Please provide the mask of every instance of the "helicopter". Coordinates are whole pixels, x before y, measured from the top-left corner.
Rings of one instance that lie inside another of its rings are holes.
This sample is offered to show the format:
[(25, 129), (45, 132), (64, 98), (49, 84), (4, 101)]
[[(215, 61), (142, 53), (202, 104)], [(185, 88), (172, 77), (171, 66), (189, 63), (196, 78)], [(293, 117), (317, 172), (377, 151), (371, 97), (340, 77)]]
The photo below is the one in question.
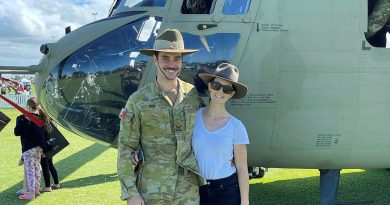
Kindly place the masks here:
[(387, 48), (371, 46), (365, 35), (370, 4), (368, 0), (315, 0), (305, 1), (283, 0), (221, 0), (207, 1), (198, 8), (188, 7), (187, 0), (115, 0), (107, 17), (90, 23), (72, 31), (69, 27), (65, 29), (66, 35), (55, 42), (43, 44), (39, 49), (43, 55), (38, 65), (22, 66), (0, 66), (0, 73), (22, 73), (35, 74), (36, 93), (45, 111), (61, 126), (81, 136), (109, 146), (116, 147), (119, 128), (119, 113), (129, 96), (137, 90), (155, 79), (156, 70), (152, 60), (138, 51), (143, 48), (151, 48), (158, 33), (168, 28), (175, 28), (181, 31), (187, 48), (198, 49), (197, 53), (184, 56), (182, 72), (180, 78), (195, 85), (202, 97), (207, 99), (208, 95), (198, 75), (204, 72), (212, 73), (219, 63), (229, 62), (241, 69), (240, 80), (248, 86), (248, 95), (242, 99), (230, 101), (227, 106), (229, 112), (238, 117), (246, 126), (250, 140), (248, 147), (248, 166), (253, 167), (304, 168), (327, 169), (356, 168), (389, 168), (390, 142), (388, 138), (390, 118), (390, 96), (387, 91), (390, 85), (389, 52)]

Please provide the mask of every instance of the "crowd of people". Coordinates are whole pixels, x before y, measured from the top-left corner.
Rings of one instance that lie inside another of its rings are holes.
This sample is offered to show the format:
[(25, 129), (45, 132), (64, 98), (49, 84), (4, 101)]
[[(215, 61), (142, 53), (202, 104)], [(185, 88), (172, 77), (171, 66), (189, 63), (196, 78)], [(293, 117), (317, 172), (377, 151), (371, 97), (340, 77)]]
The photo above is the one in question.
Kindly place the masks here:
[(31, 95), (31, 88), (32, 90), (31, 84), (25, 83), (8, 83), (4, 80), (0, 79), (0, 87), (1, 95), (12, 94), (27, 94)]

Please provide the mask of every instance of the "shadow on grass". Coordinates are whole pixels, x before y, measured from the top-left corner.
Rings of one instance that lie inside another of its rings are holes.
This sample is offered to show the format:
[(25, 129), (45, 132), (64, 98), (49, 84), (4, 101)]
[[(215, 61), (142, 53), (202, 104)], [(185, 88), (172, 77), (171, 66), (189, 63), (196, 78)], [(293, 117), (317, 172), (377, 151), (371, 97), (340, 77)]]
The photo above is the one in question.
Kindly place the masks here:
[[(379, 205), (390, 204), (390, 172), (383, 169), (369, 169), (361, 172), (341, 174), (337, 200), (339, 204), (362, 204)], [(259, 182), (259, 183), (250, 185), (250, 200), (251, 204), (260, 205), (288, 204), (299, 205), (312, 205), (319, 204), (319, 176), (298, 179), (284, 180), (266, 183)], [(266, 173), (264, 177), (268, 177)]]
[[(71, 174), (86, 163), (94, 159), (109, 148), (103, 145), (98, 144), (94, 144), (62, 160), (54, 164), (56, 168), (60, 174), (60, 180)], [(71, 181), (64, 184), (64, 187), (79, 187), (94, 184), (104, 183), (107, 182), (107, 179), (112, 180), (112, 181), (117, 179), (111, 176), (115, 174), (110, 174), (106, 175), (93, 176)], [(21, 189), (23, 185), (22, 179), (19, 183), (5, 190), (1, 193), (2, 197), (1, 198), (6, 201), (12, 204), (26, 204), (30, 201), (23, 201), (19, 200), (15, 194), (17, 190)]]
[(67, 181), (61, 184), (61, 186), (64, 188), (78, 188), (93, 185), (99, 184), (96, 182), (104, 183), (108, 182), (117, 181), (117, 173), (113, 173), (111, 174), (103, 174), (92, 176), (76, 179), (77, 180)]

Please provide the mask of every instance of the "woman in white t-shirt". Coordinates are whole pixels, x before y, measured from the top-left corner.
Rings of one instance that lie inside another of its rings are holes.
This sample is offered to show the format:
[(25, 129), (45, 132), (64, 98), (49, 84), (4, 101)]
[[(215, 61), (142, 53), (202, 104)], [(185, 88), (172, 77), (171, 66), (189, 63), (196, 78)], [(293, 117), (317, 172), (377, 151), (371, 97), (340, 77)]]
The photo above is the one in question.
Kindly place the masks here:
[(237, 99), (244, 97), (247, 92), (247, 87), (238, 82), (239, 72), (235, 66), (227, 63), (220, 64), (213, 74), (202, 73), (198, 76), (207, 84), (210, 95), (210, 101), (209, 105), (198, 110), (194, 128), (194, 132), (192, 141), (196, 159), (203, 177), (207, 180), (207, 184), (200, 187), (200, 205), (213, 204), (249, 204), (249, 180), (247, 164), (247, 145), (249, 141), (246, 130), (242, 122), (227, 112), (225, 104), (230, 98)]

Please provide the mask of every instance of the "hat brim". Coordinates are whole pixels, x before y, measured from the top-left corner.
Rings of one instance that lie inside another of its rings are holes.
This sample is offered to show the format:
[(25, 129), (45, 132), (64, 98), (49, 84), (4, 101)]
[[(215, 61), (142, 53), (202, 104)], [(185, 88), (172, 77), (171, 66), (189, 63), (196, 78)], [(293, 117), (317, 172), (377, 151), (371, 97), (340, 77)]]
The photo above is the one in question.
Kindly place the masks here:
[(194, 53), (198, 51), (197, 49), (140, 49), (140, 52), (145, 55), (150, 56), (152, 56), (156, 53), (154, 52), (159, 52), (176, 53), (181, 53), (185, 55), (188, 54)]
[(247, 92), (248, 89), (246, 85), (240, 83), (234, 82), (229, 79), (228, 79), (218, 76), (206, 73), (200, 73), (199, 76), (207, 86), (210, 81), (210, 80), (214, 78), (218, 78), (231, 82), (235, 87), (235, 94), (231, 97), (234, 99), (238, 99), (242, 98), (246, 96)]

